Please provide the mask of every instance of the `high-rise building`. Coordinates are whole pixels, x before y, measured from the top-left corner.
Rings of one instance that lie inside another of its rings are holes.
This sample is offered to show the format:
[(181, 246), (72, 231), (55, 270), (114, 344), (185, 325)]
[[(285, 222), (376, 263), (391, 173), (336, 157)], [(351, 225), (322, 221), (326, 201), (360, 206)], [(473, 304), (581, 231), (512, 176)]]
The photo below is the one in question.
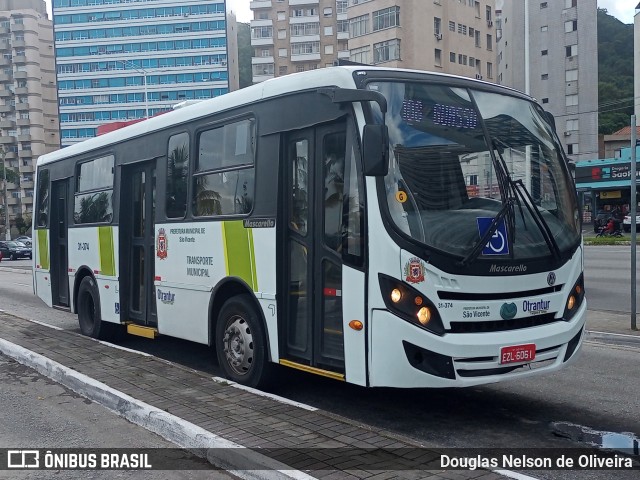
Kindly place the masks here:
[(532, 95), (555, 117), (557, 130), (566, 152), (572, 161), (585, 160), (598, 157), (598, 79), (597, 14), (596, 0), (512, 1), (506, 0), (498, 14), (498, 83), (512, 87)]
[[(19, 174), (19, 180), (7, 182), (7, 203), (11, 224), (16, 216), (28, 216), (33, 209), (34, 167), (37, 157), (60, 148), (55, 78), (55, 65), (52, 22), (47, 15), (44, 0), (0, 0), (0, 166), (3, 161), (9, 172)], [(0, 222), (4, 225), (4, 210)]]
[(96, 135), (98, 126), (107, 123), (143, 119), (171, 109), (173, 105), (184, 101), (211, 98), (230, 91), (229, 63), (237, 67), (237, 60), (229, 62), (230, 56), (237, 56), (237, 49), (228, 49), (225, 0), (53, 0), (53, 7), (62, 144), (66, 146)]
[(350, 0), (267, 0), (250, 2), (255, 17), (251, 24), (253, 55), (253, 77), (254, 83), (285, 74), (329, 66), (340, 60), (391, 67), (428, 70), (494, 81), (495, 45), (494, 9), (495, 0)]

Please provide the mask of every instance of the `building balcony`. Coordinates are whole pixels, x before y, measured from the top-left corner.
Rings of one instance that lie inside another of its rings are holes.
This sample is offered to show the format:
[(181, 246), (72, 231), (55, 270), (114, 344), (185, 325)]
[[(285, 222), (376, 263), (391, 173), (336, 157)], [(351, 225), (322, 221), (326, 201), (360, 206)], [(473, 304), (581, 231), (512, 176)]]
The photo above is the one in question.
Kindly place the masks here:
[(28, 75), (26, 71), (15, 71), (14, 74), (14, 78), (17, 79), (24, 79), (28, 78)]
[(23, 40), (18, 40), (14, 39), (12, 42), (13, 47), (16, 48), (26, 47), (26, 42)]
[(31, 120), (28, 118), (25, 119), (21, 118), (17, 118), (15, 122), (17, 126), (27, 126), (31, 125)]
[(12, 60), (14, 64), (18, 65), (22, 65), (27, 63), (27, 59), (26, 56), (22, 55), (17, 55), (19, 56), (13, 56)]
[(0, 136), (0, 144), (14, 144), (16, 141), (16, 137), (12, 136)]
[(25, 189), (34, 187), (34, 182), (32, 181), (22, 180), (20, 184), (21, 188), (25, 188)]
[(320, 61), (321, 57), (321, 53), (312, 53), (310, 54), (301, 54), (291, 55), (291, 61), (294, 62), (301, 62)]
[(6, 119), (2, 119), (1, 121), (0, 119), (0, 128), (9, 129), (15, 128), (16, 124), (15, 121)]
[(16, 111), (20, 111), (20, 112), (29, 110), (29, 104), (27, 103), (17, 103), (15, 107)]
[(14, 32), (24, 32), (26, 29), (24, 24), (19, 24), (15, 23), (11, 25), (11, 31)]
[[(19, 199), (15, 197), (11, 196), (12, 197), (7, 198), (7, 201), (8, 205), (17, 205)], [(12, 184), (8, 184), (7, 187), (8, 190), (12, 189), (10, 188), (12, 187), (8, 186)]]
[(32, 139), (31, 135), (29, 134), (21, 134), (17, 137), (19, 142), (30, 142)]
[(8, 98), (13, 96), (13, 93), (9, 90), (5, 88), (0, 88), (0, 98)]
[(289, 18), (289, 22), (290, 24), (311, 23), (317, 23), (320, 21), (320, 17), (318, 15), (314, 15), (312, 16), (290, 17)]
[(273, 79), (275, 75), (273, 74), (265, 74), (261, 75), (253, 75), (252, 80), (254, 84), (256, 83), (260, 83), (270, 79)]
[(11, 45), (8, 41), (0, 41), (0, 51), (9, 50), (11, 50), (12, 46)]
[(347, 50), (343, 50), (345, 51), (338, 51), (338, 58), (341, 59), (349, 59), (350, 57), (350, 52)]
[(10, 31), (8, 27), (0, 27), (0, 35), (6, 35), (10, 33)]
[(29, 158), (33, 157), (33, 153), (32, 150), (20, 150), (18, 155), (19, 155), (20, 158)]
[[(31, 196), (25, 196), (20, 200), (22, 200), (22, 204), (27, 205), (32, 205), (33, 203), (33, 197)], [(32, 185), (33, 187), (33, 183), (31, 181)]]
[(9, 105), (0, 105), (0, 113), (9, 113), (13, 111), (14, 110), (13, 106)]
[(274, 45), (274, 39), (271, 37), (267, 38), (252, 38), (251, 41), (251, 46), (259, 46)]
[(256, 20), (251, 20), (250, 23), (251, 28), (268, 26), (269, 27), (273, 26), (273, 20), (269, 19), (258, 19)]
[(2, 57), (0, 57), (0, 67), (5, 67), (11, 65), (11, 63), (9, 59)]
[(15, 89), (15, 94), (18, 95), (28, 95), (29, 92), (27, 87), (19, 87)]
[(252, 57), (252, 65), (267, 64), (274, 64), (275, 61), (273, 56), (267, 56), (265, 57)]
[(337, 39), (340, 40), (348, 40), (349, 38), (349, 32), (337, 32)]
[(250, 4), (250, 9), (253, 10), (264, 8), (271, 8), (273, 3), (269, 0), (263, 0), (261, 1), (251, 1)]
[(8, 160), (16, 159), (18, 154), (12, 151), (8, 151), (6, 152), (5, 153), (5, 160), (10, 161)]
[(33, 173), (35, 170), (33, 163), (28, 164), (30, 165), (24, 165), (20, 166), (19, 171), (21, 173)]
[(320, 35), (318, 34), (316, 35), (294, 36), (290, 37), (290, 40), (291, 44), (298, 43), (316, 42), (320, 42)]
[(289, 0), (289, 6), (306, 5), (319, 5), (319, 0)]
[(3, 83), (13, 83), (13, 77), (10, 75), (4, 73), (0, 73), (0, 84)]

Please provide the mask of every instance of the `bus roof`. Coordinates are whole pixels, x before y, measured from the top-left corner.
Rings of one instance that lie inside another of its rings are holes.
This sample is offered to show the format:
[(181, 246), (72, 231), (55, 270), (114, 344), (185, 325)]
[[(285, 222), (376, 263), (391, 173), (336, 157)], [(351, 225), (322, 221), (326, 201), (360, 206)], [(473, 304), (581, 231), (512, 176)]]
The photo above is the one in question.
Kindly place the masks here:
[(354, 88), (353, 71), (379, 71), (417, 73), (468, 80), (466, 81), (482, 83), (516, 92), (512, 89), (464, 77), (432, 72), (364, 66), (338, 66), (291, 74), (268, 80), (252, 86), (177, 109), (159, 116), (150, 118), (131, 125), (40, 156), (37, 161), (38, 166), (47, 164), (112, 145), (139, 136), (210, 115), (215, 112), (221, 112), (239, 106), (252, 103), (260, 100), (293, 92), (331, 86), (343, 88)]

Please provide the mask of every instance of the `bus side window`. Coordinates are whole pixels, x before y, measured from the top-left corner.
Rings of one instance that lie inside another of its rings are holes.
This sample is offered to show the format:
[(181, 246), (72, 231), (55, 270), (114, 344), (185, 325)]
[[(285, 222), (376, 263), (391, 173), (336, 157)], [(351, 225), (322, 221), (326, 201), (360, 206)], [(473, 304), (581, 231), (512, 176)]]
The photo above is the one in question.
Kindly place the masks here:
[(49, 180), (49, 170), (41, 170), (38, 175), (37, 207), (36, 226), (39, 227), (46, 227), (48, 223), (49, 197), (49, 191), (50, 187)]
[(347, 153), (347, 161), (344, 170), (345, 174), (343, 208), (343, 220), (342, 224), (343, 232), (342, 236), (343, 246), (342, 252), (345, 263), (349, 263), (355, 266), (362, 266), (364, 259), (364, 212), (363, 181), (361, 168), (357, 160), (357, 156), (353, 145)]
[(166, 194), (166, 214), (167, 218), (182, 218), (186, 215), (187, 201), (187, 181), (189, 166), (189, 137), (188, 133), (180, 133), (171, 137), (168, 144), (167, 165)]

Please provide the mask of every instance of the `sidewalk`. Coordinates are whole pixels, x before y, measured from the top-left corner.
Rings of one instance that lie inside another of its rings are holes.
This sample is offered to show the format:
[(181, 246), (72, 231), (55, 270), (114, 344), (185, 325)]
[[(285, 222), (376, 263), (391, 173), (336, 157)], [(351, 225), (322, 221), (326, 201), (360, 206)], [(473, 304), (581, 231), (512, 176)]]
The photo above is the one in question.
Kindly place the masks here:
[[(266, 394), (214, 379), (207, 375), (148, 355), (108, 345), (72, 332), (53, 329), (0, 312), (0, 352), (19, 361), (88, 398), (112, 409), (131, 421), (159, 434), (183, 448), (200, 449), (211, 463), (243, 478), (260, 479), (386, 479), (391, 478), (424, 479), (471, 479), (494, 480), (505, 477), (485, 470), (462, 471), (423, 470), (424, 466), (438, 465), (439, 453), (410, 439), (306, 406), (280, 400)], [(357, 449), (372, 449), (361, 454)]]
[[(640, 331), (635, 331), (631, 330), (631, 314), (622, 314), (614, 312), (587, 310), (587, 331), (609, 334), (620, 335), (632, 335), (640, 338)], [(636, 323), (637, 327), (640, 328), (640, 316), (636, 315), (637, 318)]]

